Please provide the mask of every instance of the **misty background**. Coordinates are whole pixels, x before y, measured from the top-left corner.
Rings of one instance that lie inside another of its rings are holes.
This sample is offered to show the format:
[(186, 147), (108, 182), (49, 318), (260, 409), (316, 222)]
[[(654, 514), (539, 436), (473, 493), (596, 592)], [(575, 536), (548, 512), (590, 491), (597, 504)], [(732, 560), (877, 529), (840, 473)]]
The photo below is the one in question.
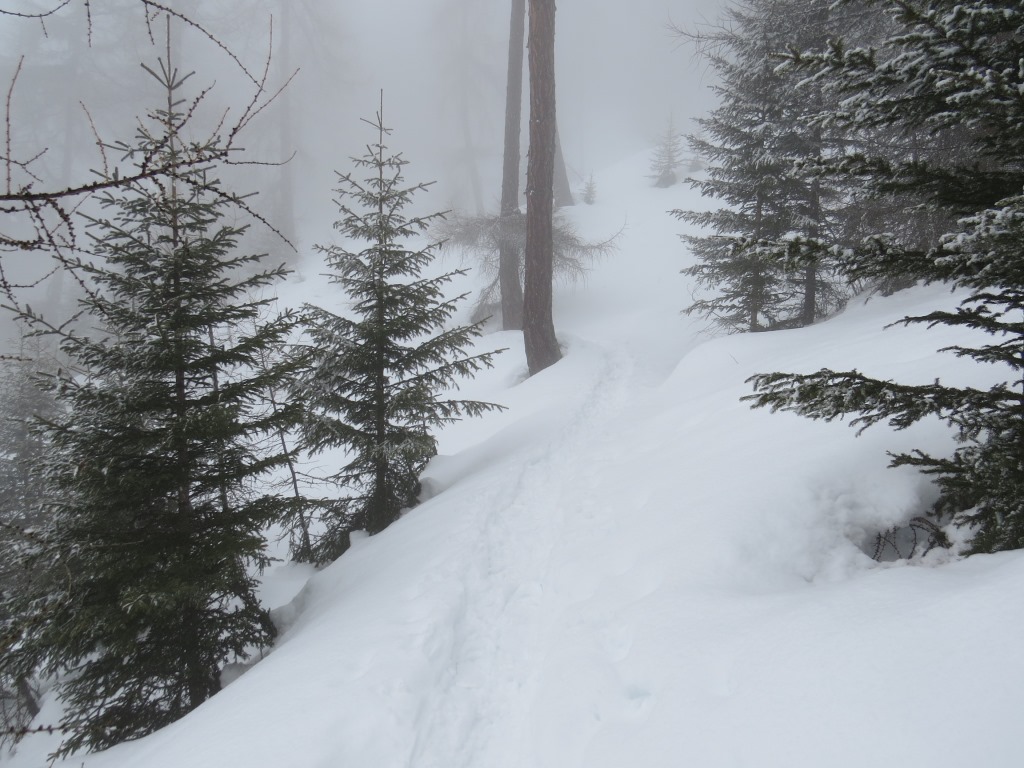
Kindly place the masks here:
[[(437, 182), (419, 202), (433, 210), (452, 209), (474, 214), (498, 210), (510, 3), (473, 0), (392, 0), (328, 3), (311, 0), (177, 0), (169, 4), (213, 33), (253, 77), (249, 79), (225, 51), (185, 24), (174, 25), (172, 45), (179, 69), (195, 72), (189, 94), (213, 86), (194, 125), (210, 131), (228, 109), (228, 122), (248, 104), (270, 58), (265, 89), (271, 93), (292, 81), (241, 135), (247, 161), (284, 165), (241, 166), (230, 181), (237, 192), (259, 191), (252, 205), (295, 245), (295, 252), (264, 230), (258, 246), (295, 265), (301, 278), (303, 255), (332, 237), (334, 172), (349, 170), (349, 157), (361, 154), (372, 136), (360, 119), (374, 115), (383, 89), (385, 123), (394, 129), (391, 145), (409, 160), (408, 180)], [(94, 170), (120, 161), (115, 150), (102, 155), (97, 142), (133, 141), (139, 117), (156, 106), (160, 94), (140, 64), (155, 66), (165, 47), (162, 30), (148, 24), (136, 0), (109, 0), (85, 5), (71, 4), (43, 21), (5, 18), (0, 29), (2, 68), (8, 85), (11, 156), (25, 158), (46, 150), (33, 166), (39, 189), (88, 183)], [(688, 26), (715, 19), (717, 0), (560, 0), (557, 21), (557, 90), (560, 138), (571, 183), (577, 192), (592, 173), (600, 190), (600, 170), (626, 156), (653, 148), (671, 116), (681, 133), (714, 104), (710, 75), (669, 26)], [(75, 310), (72, 281), (47, 263), (37, 254), (4, 254), (7, 272), (23, 283), (40, 285), (21, 291), (34, 308), (60, 321)], [(8, 10), (23, 13), (43, 12), (55, 6), (24, 2)], [(0, 334), (12, 342), (18, 334), (6, 312)], [(524, 93), (523, 157), (526, 152), (528, 94)]]

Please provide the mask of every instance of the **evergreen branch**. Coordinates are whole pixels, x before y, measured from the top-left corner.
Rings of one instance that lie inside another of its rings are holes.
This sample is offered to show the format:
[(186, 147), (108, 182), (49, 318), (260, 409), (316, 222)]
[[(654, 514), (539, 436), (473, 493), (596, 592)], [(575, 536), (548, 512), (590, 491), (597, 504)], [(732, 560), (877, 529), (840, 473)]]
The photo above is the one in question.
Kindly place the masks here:
[(911, 386), (869, 378), (855, 371), (837, 373), (826, 368), (816, 373), (807, 375), (778, 373), (755, 375), (746, 381), (752, 385), (755, 394), (745, 396), (740, 400), (751, 403), (751, 408), (769, 408), (772, 412), (789, 411), (808, 418), (829, 422), (856, 413), (860, 415), (850, 421), (850, 426), (859, 427), (858, 433), (883, 420), (897, 430), (905, 429), (928, 415), (948, 414), (955, 408), (948, 389), (939, 385)]

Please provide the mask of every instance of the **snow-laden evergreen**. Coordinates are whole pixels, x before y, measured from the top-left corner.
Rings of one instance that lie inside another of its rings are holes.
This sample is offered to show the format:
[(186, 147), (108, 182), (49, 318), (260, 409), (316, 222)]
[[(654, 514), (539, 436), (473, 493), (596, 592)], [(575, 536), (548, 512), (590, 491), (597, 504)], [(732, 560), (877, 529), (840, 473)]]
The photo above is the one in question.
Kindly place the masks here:
[(464, 271), (424, 277), (423, 272), (435, 258), (438, 246), (410, 247), (407, 242), (427, 231), (440, 214), (416, 216), (406, 212), (427, 184), (407, 185), (402, 172), (408, 161), (389, 150), (381, 112), (371, 124), (377, 135), (364, 156), (352, 159), (357, 170), (339, 175), (338, 202), (342, 217), (334, 224), (338, 235), (363, 247), (356, 252), (349, 243), (320, 248), (342, 293), (333, 303), (351, 304), (354, 319), (318, 306), (309, 306), (310, 370), (295, 388), (308, 407), (302, 430), (305, 446), (315, 454), (330, 448), (343, 447), (351, 453), (344, 466), (330, 474), (341, 498), (327, 508), (326, 528), (314, 550), (318, 562), (328, 562), (347, 550), (351, 529), (380, 533), (418, 500), (422, 468), (436, 453), (435, 429), (466, 417), (478, 416), (501, 407), (495, 404), (441, 395), (462, 380), (492, 365), (495, 352), (470, 353), (465, 351), (481, 332), (480, 323), (451, 327), (447, 324), (466, 295), (446, 297), (444, 288)]
[(669, 187), (679, 182), (679, 175), (677, 171), (683, 164), (683, 138), (675, 125), (674, 117), (670, 116), (665, 129), (656, 146), (650, 161), (650, 176), (654, 181), (654, 186), (662, 188)]
[(851, 214), (852, 190), (840, 191), (833, 180), (816, 172), (817, 165), (849, 144), (849, 137), (835, 134), (814, 119), (831, 105), (824, 90), (780, 69), (781, 57), (788, 46), (821, 47), (840, 24), (825, 0), (746, 0), (729, 6), (720, 25), (686, 33), (719, 77), (714, 89), (721, 102), (710, 114), (697, 120), (700, 132), (689, 137), (691, 147), (708, 171), (688, 183), (719, 204), (717, 208), (676, 209), (673, 213), (679, 220), (699, 225), (700, 231), (685, 238), (699, 260), (685, 272), (702, 288), (685, 310), (709, 320), (727, 332), (752, 332), (807, 325), (841, 308), (847, 294), (832, 251), (850, 238), (856, 216)]
[(827, 54), (796, 57), (819, 80), (847, 95), (844, 109), (834, 120), (904, 134), (924, 130), (947, 143), (960, 142), (958, 153), (892, 162), (865, 149), (857, 158), (843, 158), (842, 165), (870, 169), (869, 178), (878, 193), (913, 194), (920, 206), (946, 212), (950, 218), (961, 217), (941, 239), (917, 247), (881, 231), (852, 256), (859, 274), (945, 281), (968, 290), (956, 310), (938, 308), (904, 318), (900, 322), (968, 328), (980, 332), (971, 343), (950, 343), (948, 351), (991, 370), (991, 384), (982, 390), (924, 375), (925, 382), (893, 381), (875, 372), (823, 370), (813, 375), (768, 374), (757, 377), (758, 404), (827, 420), (852, 413), (854, 424), (866, 426), (885, 420), (901, 429), (927, 417), (940, 417), (956, 430), (961, 446), (949, 458), (921, 447), (894, 455), (894, 465), (912, 465), (935, 477), (942, 492), (933, 511), (938, 520), (966, 528), (976, 553), (1024, 547), (1024, 323), (1024, 233), (1021, 191), (1024, 185), (1024, 11), (1018, 4), (932, 0), (918, 4), (883, 2), (897, 29), (879, 49), (848, 49), (836, 41)]

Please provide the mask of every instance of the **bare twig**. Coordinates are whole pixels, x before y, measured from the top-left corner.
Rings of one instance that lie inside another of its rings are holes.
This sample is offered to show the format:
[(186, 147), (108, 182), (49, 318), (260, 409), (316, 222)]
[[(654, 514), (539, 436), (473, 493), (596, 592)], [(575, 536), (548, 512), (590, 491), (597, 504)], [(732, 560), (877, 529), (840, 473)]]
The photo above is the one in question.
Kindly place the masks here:
[[(27, 13), (0, 9), (0, 15), (28, 19), (43, 19), (55, 14), (71, 3), (71, 0), (63, 0), (58, 5), (49, 10), (36, 13)], [(88, 7), (88, 0), (86, 4)]]
[[(295, 73), (278, 89), (268, 94), (274, 36), (271, 22), (267, 55), (258, 78), (208, 29), (158, 0), (138, 0), (144, 9), (147, 32), (153, 40), (152, 22), (159, 16), (176, 21), (196, 30), (223, 51), (255, 87), (251, 98), (234, 120), (226, 109), (211, 134), (218, 142), (194, 142), (169, 156), (158, 143), (141, 151), (124, 141), (104, 142), (89, 108), (80, 103), (99, 154), (94, 180), (55, 188), (46, 186), (43, 178), (34, 171), (35, 165), (47, 150), (41, 150), (28, 160), (14, 156), (13, 99), (23, 61), (19, 61), (6, 94), (4, 157), (5, 184), (0, 197), (0, 218), (12, 222), (11, 228), (0, 232), (0, 253), (31, 252), (48, 253), (56, 262), (41, 278), (15, 280), (0, 258), (0, 295), (15, 309), (21, 305), (14, 294), (51, 276), (59, 268), (67, 271), (82, 290), (92, 293), (84, 272), (74, 219), (80, 208), (92, 197), (134, 187), (146, 183), (162, 184), (162, 179), (182, 177), (185, 171), (220, 165), (278, 165), (282, 163), (236, 159), (240, 133), (279, 96), (295, 77)], [(294, 244), (243, 198), (232, 196), (201, 180), (201, 173), (190, 182), (195, 192), (214, 195), (223, 202), (230, 202), (295, 250)], [(212, 88), (212, 84), (190, 100), (183, 110), (182, 124), (192, 121)], [(92, 38), (91, 0), (83, 0), (90, 45)], [(72, 3), (67, 0), (32, 19), (51, 15)], [(167, 72), (179, 84), (193, 75)], [(121, 162), (112, 157), (111, 152), (119, 153)], [(0, 15), (23, 15), (0, 11)], [(160, 69), (169, 65), (160, 60)]]
[(139, 0), (151, 15), (148, 19), (147, 24), (162, 13), (174, 18), (188, 26), (198, 31), (226, 54), (245, 76), (254, 84), (259, 86), (259, 82), (237, 56), (215, 35), (204, 27), (187, 16), (159, 2), (152, 0)]
[(24, 56), (20, 56), (15, 71), (11, 79), (6, 98), (5, 107), (5, 123), (6, 183), (6, 190), (9, 194), (12, 189), (12, 138), (11, 115), (11, 104), (14, 90), (24, 62)]
[(110, 177), (108, 159), (106, 153), (106, 146), (100, 137), (95, 123), (91, 114), (84, 102), (80, 101), (79, 103), (85, 115), (91, 131), (95, 140), (95, 143), (100, 153), (103, 169), (103, 177)]

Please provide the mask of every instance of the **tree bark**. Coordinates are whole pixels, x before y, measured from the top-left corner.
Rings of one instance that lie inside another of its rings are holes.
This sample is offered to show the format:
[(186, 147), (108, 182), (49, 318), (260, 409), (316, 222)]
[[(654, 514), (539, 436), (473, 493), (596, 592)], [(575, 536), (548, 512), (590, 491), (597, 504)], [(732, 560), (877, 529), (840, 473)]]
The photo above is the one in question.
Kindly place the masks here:
[[(817, 299), (818, 283), (819, 259), (816, 257), (804, 267), (804, 294), (800, 322), (801, 326), (808, 326), (813, 324), (817, 318), (818, 312), (818, 303)], [(822, 216), (820, 197), (820, 184), (816, 179), (811, 186), (809, 213), (808, 217), (810, 222), (809, 235), (812, 247), (818, 249), (820, 241), (820, 224)]]
[(504, 330), (521, 330), (523, 326), (523, 291), (520, 279), (520, 266), (521, 246), (516, 233), (516, 221), (519, 216), (520, 134), (521, 126), (524, 45), (525, 37), (526, 0), (512, 0), (509, 41), (504, 143), (499, 256), (499, 286)]
[(558, 361), (561, 356), (553, 325), (552, 312), (552, 243), (553, 177), (556, 137), (554, 51), (555, 29), (555, 0), (529, 0), (530, 142), (527, 181), (527, 235), (525, 265), (524, 310), (524, 339), (529, 372), (533, 375)]

